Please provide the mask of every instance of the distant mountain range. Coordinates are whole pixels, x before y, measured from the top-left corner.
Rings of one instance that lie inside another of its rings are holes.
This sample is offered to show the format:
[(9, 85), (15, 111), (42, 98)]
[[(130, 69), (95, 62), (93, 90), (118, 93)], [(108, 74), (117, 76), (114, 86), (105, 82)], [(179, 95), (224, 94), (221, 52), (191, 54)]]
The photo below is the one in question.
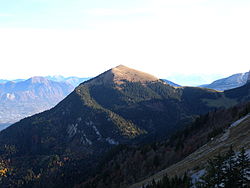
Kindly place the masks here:
[(5, 83), (9, 81), (10, 80), (0, 79), (0, 83)]
[[(91, 79), (91, 77), (82, 78), (73, 76), (69, 77), (65, 77), (60, 75), (56, 75), (54, 76), (45, 76), (44, 78), (48, 79), (49, 80), (57, 82), (65, 82), (72, 85), (74, 87), (78, 86), (81, 83), (87, 80)], [(0, 83), (5, 83), (10, 81), (13, 82), (17, 83), (18, 82), (24, 81), (27, 79), (18, 79), (10, 80), (4, 79), (0, 79)], [(38, 76), (36, 77), (40, 77), (42, 76)]]
[(60, 76), (53, 76), (41, 77), (37, 76), (26, 80), (25, 79), (5, 80), (4, 79), (0, 80), (0, 104), (1, 102), (0, 111), (0, 131), (8, 126), (13, 123), (21, 119), (35, 114), (49, 109), (53, 107), (71, 92), (77, 85), (91, 78), (66, 77)]
[(245, 72), (247, 73), (240, 73), (232, 75), (226, 78), (220, 79), (215, 81), (210, 84), (202, 85), (200, 86), (203, 87), (213, 89), (221, 91), (227, 90), (235, 88), (242, 86), (246, 83), (249, 76), (250, 75), (249, 72)]
[(57, 76), (48, 76), (44, 77), (46, 78), (53, 81), (60, 82), (65, 82), (72, 85), (74, 87), (76, 87), (81, 83), (90, 79), (92, 78), (90, 77), (84, 78), (74, 77), (76, 76), (68, 77), (64, 77), (59, 75)]
[[(72, 85), (73, 87), (77, 87), (77, 86), (85, 81), (90, 80), (88, 79), (92, 79), (92, 77), (84, 77), (82, 78), (74, 76), (69, 77), (65, 77), (60, 75), (57, 75), (53, 76), (47, 76), (43, 78), (45, 78), (52, 81), (59, 82), (65, 82)], [(26, 80), (24, 79), (18, 79), (12, 80), (0, 79), (0, 83), (5, 83), (10, 81), (14, 82), (18, 82)], [(161, 79), (170, 85), (177, 87), (181, 86), (173, 82), (166, 79)]]
[[(201, 87), (208, 88), (217, 90), (222, 91), (239, 87), (245, 84), (247, 80), (249, 73), (250, 72), (246, 72), (244, 73), (240, 73), (232, 75), (228, 77), (216, 80), (209, 84), (205, 84), (199, 86)], [(76, 87), (83, 82), (88, 80), (93, 78), (91, 77), (75, 77), (77, 76), (66, 77), (59, 75), (56, 75), (52, 76), (47, 76), (45, 77), (46, 79), (58, 82), (65, 82), (72, 85), (74, 87)], [(16, 82), (24, 81), (26, 79), (18, 79), (12, 80), (0, 79), (0, 83), (5, 83), (9, 81)], [(180, 87), (181, 85), (166, 79), (161, 79), (170, 85), (174, 86), (175, 87)], [(193, 79), (188, 77), (183, 76), (180, 75), (181, 78), (179, 79)]]
[[(21, 120), (0, 132), (0, 155), (11, 161), (11, 165), (15, 170), (15, 174), (8, 179), (12, 183), (20, 183), (15, 180), (24, 177), (23, 185), (37, 185), (51, 187), (71, 187), (75, 184), (80, 183), (89, 175), (95, 172), (98, 163), (103, 161), (103, 155), (117, 145), (128, 145), (145, 144), (167, 139), (177, 131), (184, 128), (188, 124), (192, 123), (197, 117), (210, 111), (215, 112), (219, 109), (231, 107), (250, 100), (250, 83), (246, 83), (244, 86), (223, 92), (197, 87), (173, 87), (152, 75), (120, 65), (105, 72), (81, 84), (55, 107), (49, 110)], [(53, 81), (46, 81), (41, 78), (36, 81), (42, 85), (46, 85), (46, 89), (51, 88), (45, 83)], [(157, 164), (157, 159), (152, 158), (150, 163), (144, 165), (149, 165), (148, 170), (152, 169), (153, 164)], [(5, 97), (7, 101), (17, 97), (10, 94)], [(134, 153), (138, 155), (148, 151), (145, 145), (145, 149)], [(230, 114), (238, 114), (238, 109), (230, 111)], [(189, 135), (190, 140), (194, 139), (188, 131), (184, 135)], [(196, 125), (203, 125), (201, 118)], [(27, 176), (26, 172), (29, 173), (30, 180), (25, 179)], [(120, 164), (116, 163), (114, 168), (119, 168)], [(129, 180), (131, 184), (136, 177)], [(176, 143), (179, 148), (182, 143)], [(106, 173), (106, 179), (111, 175)], [(137, 159), (143, 162), (143, 158)], [(133, 167), (134, 163), (127, 167)], [(182, 136), (177, 139), (186, 138)]]
[(66, 96), (75, 88), (71, 85), (63, 82), (55, 82), (47, 79), (43, 77), (33, 77), (27, 80), (16, 82), (12, 82), (12, 81), (0, 84), (0, 124), (13, 123), (23, 118), (48, 109), (52, 107), (62, 100)]

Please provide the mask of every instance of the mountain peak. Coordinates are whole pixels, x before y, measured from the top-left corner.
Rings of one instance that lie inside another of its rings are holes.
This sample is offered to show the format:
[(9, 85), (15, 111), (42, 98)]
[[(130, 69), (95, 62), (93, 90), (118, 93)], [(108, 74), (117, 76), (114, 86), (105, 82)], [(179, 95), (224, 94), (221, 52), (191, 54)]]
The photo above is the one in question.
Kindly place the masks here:
[(45, 84), (49, 82), (49, 80), (43, 77), (39, 76), (35, 76), (30, 78), (26, 81), (28, 81), (32, 83), (45, 83)]
[(95, 78), (90, 81), (90, 83), (112, 83), (121, 84), (125, 82), (123, 81), (134, 82), (142, 82), (140, 83), (153, 82), (159, 80), (158, 78), (154, 76), (147, 73), (136, 70), (123, 65), (119, 65), (101, 74)]

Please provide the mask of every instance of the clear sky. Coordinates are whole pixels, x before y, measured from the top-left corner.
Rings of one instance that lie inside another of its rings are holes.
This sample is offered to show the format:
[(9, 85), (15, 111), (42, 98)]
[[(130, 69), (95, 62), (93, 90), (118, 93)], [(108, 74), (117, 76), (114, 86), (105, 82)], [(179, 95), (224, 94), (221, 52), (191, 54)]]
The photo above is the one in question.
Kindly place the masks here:
[(43, 76), (50, 75), (78, 76), (83, 77), (94, 76), (112, 67), (122, 64), (153, 74), (161, 78), (171, 78), (174, 82), (176, 77), (180, 76), (192, 79), (191, 75), (202, 77), (206, 83), (216, 78), (230, 75), (235, 73), (248, 71), (250, 67), (250, 0), (104, 0), (0, 0), (0, 78), (26, 78), (37, 75)]

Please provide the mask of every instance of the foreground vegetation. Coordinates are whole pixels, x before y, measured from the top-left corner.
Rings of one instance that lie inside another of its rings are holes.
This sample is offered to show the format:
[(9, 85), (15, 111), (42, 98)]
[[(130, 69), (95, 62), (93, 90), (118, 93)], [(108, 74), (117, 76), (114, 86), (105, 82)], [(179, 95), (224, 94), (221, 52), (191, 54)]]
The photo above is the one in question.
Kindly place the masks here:
[(222, 155), (218, 155), (213, 158), (214, 159), (209, 160), (206, 169), (206, 174), (201, 178), (201, 182), (197, 183), (198, 187), (201, 188), (212, 188), (216, 187), (221, 188), (248, 188), (250, 185), (250, 159), (246, 152), (244, 148), (243, 147), (238, 155), (237, 154), (230, 146), (230, 150), (226, 153)]
[[(196, 188), (248, 188), (250, 185), (250, 158), (243, 147), (238, 155), (230, 146), (229, 151), (222, 155), (220, 154), (216, 156), (212, 159), (207, 162), (206, 170), (204, 175), (200, 178), (199, 182), (196, 182), (195, 185)], [(177, 177), (177, 176), (170, 178), (167, 174), (160, 180), (156, 182), (154, 179), (149, 185), (142, 187), (145, 188), (189, 188), (193, 186), (191, 178), (186, 174), (182, 177)]]

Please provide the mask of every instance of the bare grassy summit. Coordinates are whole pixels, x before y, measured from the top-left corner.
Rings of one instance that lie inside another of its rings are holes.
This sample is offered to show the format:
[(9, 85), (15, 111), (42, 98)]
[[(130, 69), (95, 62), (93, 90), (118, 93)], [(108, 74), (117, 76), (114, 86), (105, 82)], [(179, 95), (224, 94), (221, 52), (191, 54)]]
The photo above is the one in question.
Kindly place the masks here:
[(150, 82), (154, 82), (159, 80), (158, 78), (154, 76), (147, 73), (143, 72), (127, 67), (123, 65), (119, 65), (119, 66), (113, 68), (96, 77), (96, 78), (91, 80), (89, 83), (93, 84), (108, 83), (114, 83), (119, 85), (124, 83), (125, 81), (132, 82), (138, 82), (143, 83)]
[(120, 65), (112, 69), (111, 70), (114, 75), (114, 82), (119, 84), (119, 82), (123, 82), (121, 81), (126, 80), (130, 82), (140, 82), (142, 83), (147, 82), (156, 81), (159, 79), (154, 76), (147, 73), (146, 73), (133, 69), (127, 67), (122, 65)]

